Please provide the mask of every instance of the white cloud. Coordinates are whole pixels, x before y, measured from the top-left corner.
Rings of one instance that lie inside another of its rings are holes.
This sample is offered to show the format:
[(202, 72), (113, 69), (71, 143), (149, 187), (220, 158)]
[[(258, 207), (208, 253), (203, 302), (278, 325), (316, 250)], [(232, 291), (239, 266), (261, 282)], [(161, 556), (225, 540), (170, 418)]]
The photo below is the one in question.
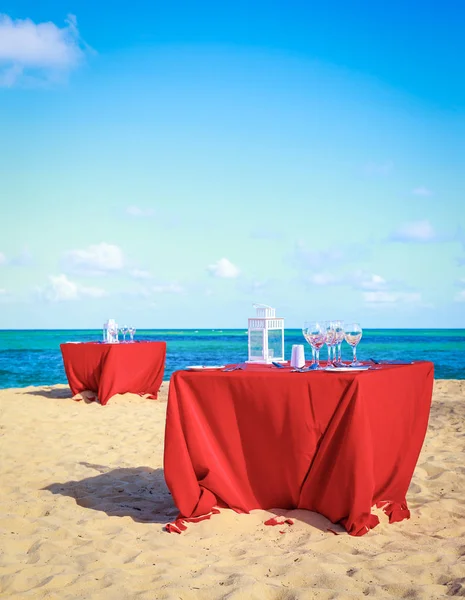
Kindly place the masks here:
[(0, 296), (3, 295), (5, 295), (7, 293), (5, 289), (4, 288), (0, 288)]
[(161, 294), (168, 293), (179, 294), (184, 292), (184, 288), (180, 285), (176, 283), (169, 283), (171, 284), (161, 285), (157, 285), (152, 287), (153, 292)]
[(402, 225), (394, 232), (390, 236), (390, 241), (409, 242), (430, 242), (436, 240), (436, 234), (433, 227), (427, 220), (406, 223)]
[(212, 276), (220, 278), (236, 278), (240, 274), (240, 270), (232, 263), (226, 258), (221, 258), (215, 263), (207, 267), (207, 269)]
[(152, 217), (155, 215), (155, 211), (153, 209), (149, 208), (144, 209), (133, 205), (134, 206), (131, 206), (127, 207), (126, 212), (128, 214), (135, 217)]
[(412, 190), (412, 194), (419, 196), (427, 197), (433, 195), (433, 192), (429, 189), (424, 186), (420, 186)]
[(66, 275), (62, 274), (57, 276), (49, 276), (49, 282), (44, 288), (40, 290), (41, 295), (47, 300), (52, 302), (56, 302), (77, 300), (82, 297), (88, 297), (99, 298), (106, 295), (105, 291), (99, 288), (95, 288), (82, 286), (68, 279)]
[(79, 36), (75, 15), (68, 15), (65, 26), (61, 28), (51, 22), (35, 23), (29, 19), (11, 19), (8, 15), (0, 14), (0, 86), (11, 87), (19, 83), (25, 83), (34, 84), (58, 80), (81, 62), (84, 56), (83, 43)]
[(145, 270), (137, 269), (135, 269), (130, 272), (131, 277), (141, 280), (147, 280), (152, 278), (152, 277), (151, 273)]
[(67, 252), (65, 256), (65, 263), (66, 267), (74, 271), (78, 271), (85, 272), (89, 274), (100, 274), (120, 271), (124, 266), (125, 262), (122, 250), (117, 246), (102, 242), (101, 244), (91, 245), (86, 249), (78, 249)]
[(454, 299), (455, 302), (465, 302), (465, 290), (461, 290), (461, 291), (457, 293)]
[(370, 291), (366, 292), (363, 292), (363, 299), (367, 304), (376, 305), (384, 305), (405, 304), (415, 304), (421, 302), (421, 294), (414, 292), (381, 291)]
[(4, 255), (1, 251), (0, 253), (0, 265), (4, 265), (7, 264), (7, 260), (5, 254)]

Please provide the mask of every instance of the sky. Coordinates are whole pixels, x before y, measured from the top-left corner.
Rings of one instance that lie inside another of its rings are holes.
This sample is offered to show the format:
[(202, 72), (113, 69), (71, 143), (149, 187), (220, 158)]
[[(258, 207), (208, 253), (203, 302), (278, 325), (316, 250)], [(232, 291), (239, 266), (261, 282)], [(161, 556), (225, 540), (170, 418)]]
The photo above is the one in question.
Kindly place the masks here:
[(370, 0), (286, 1), (163, 1), (5, 0), (0, 7), (0, 328), (100, 328), (109, 317), (137, 328), (246, 328), (255, 302), (271, 305), (287, 327), (301, 327), (306, 319), (343, 319), (370, 328), (465, 327), (465, 4), (459, 0), (374, 2)]

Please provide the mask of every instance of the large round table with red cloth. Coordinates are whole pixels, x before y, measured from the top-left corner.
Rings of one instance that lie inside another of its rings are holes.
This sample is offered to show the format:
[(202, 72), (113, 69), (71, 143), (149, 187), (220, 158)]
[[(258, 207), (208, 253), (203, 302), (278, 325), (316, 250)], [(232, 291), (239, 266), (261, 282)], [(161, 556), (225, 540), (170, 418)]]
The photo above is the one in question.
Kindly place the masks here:
[(341, 372), (311, 371), (299, 373), (264, 365), (247, 365), (245, 369), (230, 372), (214, 371), (175, 371), (171, 377), (167, 410), (164, 457), (165, 480), (180, 513), (173, 531), (185, 528), (184, 522), (200, 520), (223, 506), (239, 512), (247, 512), (253, 509), (306, 509), (320, 513), (334, 523), (339, 523), (352, 535), (362, 535), (378, 524), (379, 518), (370, 512), (373, 506), (382, 507), (392, 523), (410, 517), (406, 495), (426, 433), (432, 396), (434, 365), (427, 361), (402, 365), (384, 365), (365, 371)]
[(112, 396), (129, 392), (147, 396), (155, 399), (162, 383), (165, 365), (166, 349), (166, 341), (153, 342), (101, 343), (96, 342), (76, 343), (65, 343), (60, 345), (66, 374), (72, 393), (76, 395), (86, 391), (91, 391), (96, 395), (101, 404), (105, 405)]

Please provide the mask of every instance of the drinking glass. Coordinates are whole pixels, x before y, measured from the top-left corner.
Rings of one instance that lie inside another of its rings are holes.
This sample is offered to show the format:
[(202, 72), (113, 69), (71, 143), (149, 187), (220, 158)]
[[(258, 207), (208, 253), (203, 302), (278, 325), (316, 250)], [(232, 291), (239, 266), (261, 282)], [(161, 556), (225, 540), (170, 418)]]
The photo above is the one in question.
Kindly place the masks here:
[(333, 322), (336, 334), (335, 356), (334, 365), (338, 367), (345, 365), (342, 361), (342, 342), (344, 339), (344, 322), (341, 320), (335, 320)]
[(304, 336), (315, 352), (315, 360), (309, 368), (313, 370), (320, 370), (324, 369), (320, 366), (319, 359), (319, 353), (321, 348), (325, 342), (325, 332), (323, 323), (318, 321), (306, 321), (303, 328)]
[(128, 332), (128, 327), (125, 325), (119, 328), (119, 332), (123, 337), (123, 342), (127, 341), (125, 339), (126, 335)]
[(305, 339), (309, 344), (311, 347), (312, 355), (312, 360), (311, 364), (313, 365), (315, 362), (315, 350), (311, 345), (307, 334), (307, 330), (306, 325), (307, 327), (307, 321), (302, 328), (302, 332)]
[(362, 337), (362, 330), (361, 326), (357, 323), (349, 323), (345, 325), (344, 332), (344, 336), (347, 343), (352, 346), (353, 352), (353, 359), (349, 366), (352, 367), (362, 366), (362, 363), (357, 360), (356, 353), (356, 347), (360, 341)]
[(136, 329), (133, 327), (131, 326), (127, 328), (127, 330), (130, 336), (130, 341), (133, 342), (134, 340), (134, 334), (136, 333)]
[(335, 348), (336, 342), (336, 333), (333, 321), (325, 321), (324, 324), (325, 344), (327, 345), (328, 353), (327, 365), (326, 368), (329, 369), (333, 369), (334, 365), (331, 356), (332, 352), (332, 348)]

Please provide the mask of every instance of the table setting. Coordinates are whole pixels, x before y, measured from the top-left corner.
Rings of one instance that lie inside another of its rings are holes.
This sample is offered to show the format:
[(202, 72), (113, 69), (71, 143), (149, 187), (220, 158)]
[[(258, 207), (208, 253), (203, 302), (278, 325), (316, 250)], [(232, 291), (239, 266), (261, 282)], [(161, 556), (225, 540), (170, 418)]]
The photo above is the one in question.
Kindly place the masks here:
[[(164, 462), (165, 479), (179, 512), (176, 524), (167, 531), (183, 531), (185, 524), (208, 518), (223, 507), (246, 513), (257, 508), (269, 510), (301, 508), (317, 512), (343, 527), (351, 535), (364, 535), (378, 524), (379, 518), (371, 512), (373, 506), (382, 506), (391, 523), (410, 517), (406, 495), (427, 428), (432, 393), (434, 366), (430, 361), (383, 360), (380, 356), (360, 361), (356, 353), (364, 332), (359, 323), (335, 321), (306, 321), (301, 331), (307, 345), (294, 343), (289, 361), (284, 355), (284, 320), (276, 317), (274, 308), (257, 304), (257, 315), (248, 321), (248, 359), (236, 364), (189, 365), (174, 372), (170, 381), (166, 419)], [(344, 356), (344, 341), (350, 349), (351, 358)], [(326, 346), (326, 360), (320, 360), (320, 352)], [(310, 347), (311, 360), (305, 358), (305, 347)]]
[[(137, 341), (133, 339), (137, 328), (130, 326), (119, 327), (115, 319), (108, 319), (103, 326), (103, 340), (75, 343), (71, 342), (60, 344), (65, 371), (71, 391), (76, 399), (83, 397), (92, 398), (104, 406), (113, 397), (118, 394), (133, 393), (156, 400), (163, 379), (166, 355), (166, 341)], [(120, 335), (124, 336), (122, 340), (118, 339)]]

